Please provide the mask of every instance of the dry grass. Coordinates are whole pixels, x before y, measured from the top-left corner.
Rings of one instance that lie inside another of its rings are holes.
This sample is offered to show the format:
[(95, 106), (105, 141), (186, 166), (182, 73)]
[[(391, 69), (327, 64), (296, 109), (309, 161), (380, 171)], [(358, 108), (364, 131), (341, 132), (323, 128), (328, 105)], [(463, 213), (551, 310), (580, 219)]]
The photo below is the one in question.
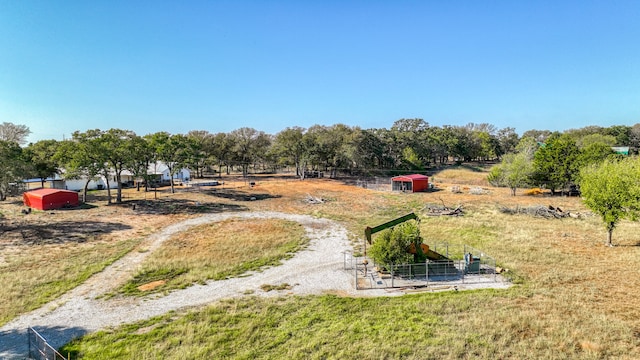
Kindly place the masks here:
[[(500, 207), (552, 205), (566, 211), (587, 213), (579, 198), (540, 196), (510, 196), (509, 189), (493, 188), (482, 182), (484, 172), (456, 169), (434, 174), (438, 187), (446, 190), (450, 186), (485, 187), (490, 191), (487, 195), (455, 194), (445, 190), (418, 194), (397, 194), (354, 187), (340, 181), (324, 179), (300, 181), (289, 178), (255, 178), (256, 186), (250, 187), (240, 181), (226, 180), (225, 189), (174, 194), (158, 193), (168, 203), (178, 204), (169, 215), (143, 215), (157, 221), (146, 230), (140, 222), (126, 221), (129, 216), (141, 216), (124, 208), (100, 207), (96, 211), (108, 211), (110, 222), (131, 224), (131, 228), (97, 235), (95, 240), (86, 241), (84, 251), (99, 251), (98, 243), (134, 238), (133, 234), (160, 226), (160, 217), (164, 224), (197, 214), (202, 204), (207, 204), (207, 211), (268, 210), (315, 215), (341, 221), (360, 242), (364, 225), (375, 225), (410, 211), (419, 211), (427, 203), (462, 205), (465, 211), (464, 217), (423, 217), (421, 232), (428, 240), (470, 244), (496, 258), (501, 266), (507, 268), (517, 286), (507, 291), (486, 291), (439, 295), (422, 294), (391, 300), (344, 299), (337, 297), (288, 298), (283, 300), (236, 300), (213, 307), (186, 320), (187, 325), (196, 317), (203, 316), (201, 332), (192, 326), (175, 332), (166, 324), (160, 327), (168, 332), (138, 342), (123, 329), (119, 336), (125, 348), (131, 349), (151, 341), (175, 358), (208, 343), (215, 343), (221, 357), (239, 356), (260, 357), (246, 341), (234, 341), (242, 332), (264, 339), (282, 335), (282, 341), (264, 344), (264, 356), (351, 357), (341, 349), (357, 349), (358, 358), (420, 358), (419, 354), (429, 358), (569, 358), (584, 359), (616, 358), (627, 359), (640, 358), (640, 233), (636, 222), (622, 222), (614, 233), (615, 248), (604, 247), (606, 233), (598, 217), (546, 219), (500, 213)], [(8, 257), (3, 247), (0, 269), (4, 273), (8, 263), (14, 264), (13, 273), (37, 267), (37, 261), (22, 265), (25, 258), (46, 259), (44, 249), (59, 248), (62, 257), (79, 244), (25, 245)], [(326, 203), (310, 205), (303, 201), (307, 194), (326, 199)], [(217, 327), (217, 322), (234, 324), (233, 333), (219, 338), (215, 334), (227, 334), (224, 326)], [(184, 348), (176, 340), (197, 339), (195, 348)], [(292, 326), (294, 330), (276, 326), (281, 320)], [(35, 281), (34, 288), (46, 288), (48, 283)], [(97, 334), (93, 342), (103, 336), (108, 347), (110, 339), (104, 334)], [(298, 314), (283, 321), (280, 314)], [(149, 324), (130, 327), (132, 332)], [(330, 349), (317, 339), (327, 339)], [(19, 275), (5, 281), (18, 282)]]
[(444, 169), (433, 174), (431, 180), (437, 184), (442, 183), (465, 185), (488, 186), (487, 176), (490, 166), (472, 166), (462, 165), (456, 167)]

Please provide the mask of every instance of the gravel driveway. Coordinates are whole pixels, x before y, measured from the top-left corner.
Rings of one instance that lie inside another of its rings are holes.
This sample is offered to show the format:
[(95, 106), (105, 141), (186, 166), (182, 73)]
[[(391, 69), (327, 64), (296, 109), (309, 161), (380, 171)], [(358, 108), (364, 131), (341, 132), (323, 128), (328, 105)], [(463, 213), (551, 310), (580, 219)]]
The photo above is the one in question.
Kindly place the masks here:
[[(138, 321), (188, 307), (204, 305), (226, 298), (242, 296), (249, 290), (260, 296), (277, 296), (283, 294), (276, 291), (264, 292), (260, 287), (265, 284), (276, 285), (286, 283), (294, 287), (286, 293), (301, 294), (321, 294), (331, 291), (354, 296), (361, 295), (372, 296), (391, 295), (383, 290), (370, 290), (365, 293), (356, 292), (351, 273), (343, 270), (343, 252), (350, 249), (346, 229), (335, 222), (303, 215), (296, 215), (272, 212), (212, 214), (180, 222), (148, 237), (144, 245), (149, 251), (143, 252), (133, 251), (68, 293), (36, 310), (17, 318), (0, 328), (0, 359), (24, 358), (27, 352), (26, 329), (31, 326), (41, 333), (53, 347), (58, 348), (75, 337), (107, 327)], [(249, 277), (235, 278), (219, 281), (211, 281), (204, 285), (194, 285), (188, 288), (171, 292), (167, 296), (153, 295), (143, 298), (136, 297), (96, 299), (101, 295), (115, 289), (129, 279), (147, 256), (173, 235), (196, 225), (225, 220), (231, 218), (254, 219), (283, 219), (302, 223), (310, 240), (309, 246), (278, 266), (252, 273)]]

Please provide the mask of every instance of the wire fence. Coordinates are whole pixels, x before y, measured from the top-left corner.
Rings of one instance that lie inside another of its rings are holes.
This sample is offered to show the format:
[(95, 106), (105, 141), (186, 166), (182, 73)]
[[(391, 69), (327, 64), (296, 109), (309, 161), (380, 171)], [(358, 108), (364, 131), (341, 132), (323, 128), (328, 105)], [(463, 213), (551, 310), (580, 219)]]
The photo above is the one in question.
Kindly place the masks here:
[(31, 327), (29, 327), (27, 331), (28, 343), (28, 358), (36, 360), (68, 360), (52, 347), (47, 341), (44, 337)]
[(466, 245), (457, 245), (442, 244), (430, 246), (430, 249), (444, 256), (446, 259), (436, 260), (428, 260), (423, 263), (403, 264), (377, 264), (369, 257), (354, 256), (351, 252), (344, 252), (344, 269), (353, 272), (356, 289), (411, 288), (437, 286), (454, 286), (460, 284), (478, 284), (498, 281), (496, 270), (496, 260), (482, 251)]

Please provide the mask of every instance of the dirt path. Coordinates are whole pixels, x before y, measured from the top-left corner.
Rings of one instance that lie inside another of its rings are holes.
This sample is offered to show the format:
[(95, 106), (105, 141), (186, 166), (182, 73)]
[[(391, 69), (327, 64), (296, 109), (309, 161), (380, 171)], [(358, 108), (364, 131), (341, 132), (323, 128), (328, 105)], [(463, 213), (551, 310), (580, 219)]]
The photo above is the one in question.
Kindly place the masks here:
[[(0, 328), (0, 359), (23, 358), (27, 352), (26, 330), (30, 325), (43, 334), (55, 349), (78, 336), (103, 328), (137, 321), (188, 307), (204, 305), (221, 299), (243, 295), (248, 291), (264, 296), (275, 296), (283, 294), (276, 291), (264, 292), (260, 287), (265, 284), (274, 285), (286, 283), (294, 287), (286, 293), (301, 294), (320, 294), (332, 291), (358, 296), (354, 287), (352, 275), (343, 270), (343, 252), (350, 249), (346, 229), (333, 221), (306, 216), (271, 212), (251, 213), (212, 214), (174, 224), (147, 238), (143, 245), (148, 251), (143, 252), (133, 251), (70, 292), (34, 311), (17, 318)], [(310, 241), (308, 248), (299, 252), (280, 266), (270, 268), (247, 277), (209, 282), (205, 285), (197, 285), (162, 296), (116, 298), (107, 300), (96, 299), (101, 295), (114, 289), (129, 279), (144, 259), (174, 234), (182, 232), (193, 226), (225, 220), (230, 218), (257, 219), (282, 219), (296, 221), (302, 224)], [(390, 295), (382, 290), (367, 291), (366, 296)]]

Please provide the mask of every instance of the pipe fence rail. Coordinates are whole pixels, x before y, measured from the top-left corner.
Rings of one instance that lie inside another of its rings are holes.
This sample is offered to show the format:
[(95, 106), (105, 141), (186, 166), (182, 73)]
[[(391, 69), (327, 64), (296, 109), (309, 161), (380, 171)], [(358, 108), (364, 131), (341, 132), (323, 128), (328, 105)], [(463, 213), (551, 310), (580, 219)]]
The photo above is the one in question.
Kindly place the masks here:
[(356, 256), (351, 252), (344, 252), (344, 269), (353, 272), (356, 289), (360, 290), (367, 289), (400, 288), (439, 286), (453, 286), (457, 284), (470, 284), (494, 282), (498, 281), (496, 271), (496, 260), (482, 251), (466, 245), (435, 244), (429, 248), (445, 256), (445, 260), (428, 260), (423, 263), (401, 264), (375, 264), (372, 258)]
[(47, 341), (44, 337), (31, 327), (29, 327), (27, 331), (28, 343), (28, 358), (36, 360), (68, 360), (52, 347)]

